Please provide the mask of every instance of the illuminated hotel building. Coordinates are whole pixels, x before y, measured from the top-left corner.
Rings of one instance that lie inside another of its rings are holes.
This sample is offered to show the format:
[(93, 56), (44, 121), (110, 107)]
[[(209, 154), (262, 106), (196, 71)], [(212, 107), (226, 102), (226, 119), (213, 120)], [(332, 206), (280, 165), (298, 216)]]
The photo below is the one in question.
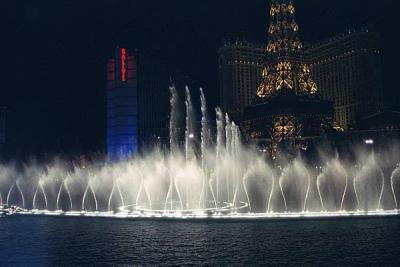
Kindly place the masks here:
[(363, 118), (376, 113), (382, 110), (383, 95), (382, 89), (381, 56), (379, 46), (379, 34), (366, 30), (361, 31), (350, 31), (314, 46), (308, 48), (305, 52), (307, 57), (311, 63), (311, 69), (315, 79), (320, 88), (319, 92), (322, 98), (333, 102), (335, 112), (334, 116), (336, 125), (346, 130), (350, 130), (356, 127)]
[(220, 94), (220, 106), (223, 111), (228, 113), (235, 119), (240, 119), (243, 114), (245, 107), (249, 106), (256, 93), (256, 89), (261, 77), (262, 65), (262, 60), (266, 53), (265, 48), (246, 42), (236, 42), (234, 43), (226, 43), (218, 50), (219, 64)]
[(167, 128), (169, 104), (169, 77), (164, 66), (151, 59), (150, 57), (140, 53), (123, 48), (117, 48), (114, 57), (108, 61), (107, 70), (107, 148), (109, 157), (114, 160), (132, 157), (141, 150), (161, 142), (165, 136), (165, 132), (168, 132)]
[(108, 154), (111, 159), (116, 159), (134, 156), (138, 150), (138, 95), (137, 72), (137, 66), (135, 56), (129, 51), (123, 48), (116, 48), (115, 57), (109, 60), (107, 66), (107, 144)]

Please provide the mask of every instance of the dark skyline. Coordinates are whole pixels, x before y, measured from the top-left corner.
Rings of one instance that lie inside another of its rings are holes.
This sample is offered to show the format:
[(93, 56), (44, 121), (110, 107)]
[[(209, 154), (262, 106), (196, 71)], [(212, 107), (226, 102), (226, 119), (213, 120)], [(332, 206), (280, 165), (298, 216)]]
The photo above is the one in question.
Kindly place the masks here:
[[(1, 104), (9, 108), (9, 139), (16, 150), (36, 152), (46, 151), (57, 152), (93, 151), (101, 149), (105, 144), (105, 122), (106, 62), (118, 45), (139, 50), (153, 55), (171, 67), (171, 72), (178, 69), (183, 71), (204, 88), (211, 106), (218, 104), (218, 91), (217, 50), (224, 40), (245, 40), (265, 45), (267, 35), (269, 0), (235, 0), (138, 1), (97, 0), (93, 1), (37, 0), (33, 1), (13, 1), (2, 3), (0, 19), (3, 38), (0, 44), (1, 58)], [(398, 108), (399, 93), (396, 80), (399, 60), (397, 11), (400, 5), (398, 0), (331, 0), (323, 1), (313, 0), (301, 1), (295, 1), (302, 42), (315, 43), (350, 28), (371, 27), (380, 33), (383, 58), (384, 88), (390, 106)]]

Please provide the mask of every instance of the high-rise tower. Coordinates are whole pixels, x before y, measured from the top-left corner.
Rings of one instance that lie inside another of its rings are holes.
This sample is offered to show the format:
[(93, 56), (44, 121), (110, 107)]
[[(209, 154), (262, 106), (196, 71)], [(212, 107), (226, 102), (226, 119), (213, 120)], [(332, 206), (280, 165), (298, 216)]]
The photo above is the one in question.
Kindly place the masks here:
[(133, 53), (124, 48), (117, 48), (115, 52), (115, 57), (108, 61), (107, 70), (107, 144), (108, 154), (111, 159), (117, 159), (131, 157), (137, 153), (138, 147), (138, 102), (137, 67), (135, 57)]
[(257, 89), (257, 95), (255, 101), (246, 111), (244, 127), (249, 139), (264, 143), (268, 146), (273, 157), (275, 157), (279, 149), (288, 152), (295, 152), (297, 148), (305, 147), (307, 139), (321, 135), (330, 127), (333, 109), (331, 103), (319, 99), (317, 85), (313, 79), (309, 65), (303, 55), (303, 46), (299, 36), (299, 28), (295, 18), (295, 8), (292, 0), (272, 0), (270, 11), (270, 25), (268, 31), (268, 42), (262, 70), (261, 81)]
[(107, 70), (107, 146), (109, 158), (115, 160), (129, 158), (135, 156), (137, 152), (142, 152), (155, 146), (163, 145), (168, 139), (169, 90), (170, 81), (170, 77), (167, 66), (159, 62), (155, 57), (136, 50), (130, 50), (123, 48), (117, 48), (113, 57), (108, 61)]

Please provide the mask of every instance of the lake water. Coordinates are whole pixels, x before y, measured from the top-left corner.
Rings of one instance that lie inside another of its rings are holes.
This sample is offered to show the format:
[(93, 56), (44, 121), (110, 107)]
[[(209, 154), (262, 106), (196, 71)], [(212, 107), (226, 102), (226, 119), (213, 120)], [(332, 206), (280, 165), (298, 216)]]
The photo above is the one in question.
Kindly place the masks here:
[(220, 222), (212, 221), (194, 222), (172, 221), (144, 221), (86, 218), (22, 217), (0, 217), (0, 265), (112, 265), (116, 264), (137, 265), (244, 265), (340, 265), (400, 265), (400, 218), (313, 220), (254, 222)]

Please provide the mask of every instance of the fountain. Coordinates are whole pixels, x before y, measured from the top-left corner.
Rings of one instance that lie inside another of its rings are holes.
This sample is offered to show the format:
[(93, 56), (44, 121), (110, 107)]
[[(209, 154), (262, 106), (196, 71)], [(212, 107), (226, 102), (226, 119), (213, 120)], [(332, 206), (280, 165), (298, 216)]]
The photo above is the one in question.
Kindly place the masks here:
[[(128, 218), (217, 218), (258, 219), (398, 215), (400, 165), (396, 165), (400, 159), (393, 157), (396, 153), (358, 152), (359, 158), (351, 162), (341, 159), (339, 155), (329, 156), (321, 155), (321, 163), (316, 166), (306, 162), (300, 157), (279, 165), (267, 162), (257, 149), (242, 144), (239, 127), (225, 114), (218, 107), (215, 111), (215, 123), (210, 121), (204, 92), (200, 90), (200, 127), (196, 125), (196, 111), (189, 88), (185, 89), (185, 118), (184, 125), (180, 125), (179, 115), (181, 114), (179, 97), (175, 88), (171, 86), (170, 141), (170, 149), (166, 151), (157, 149), (131, 159), (118, 162), (110, 162), (82, 167), (56, 161), (44, 166), (35, 164), (22, 170), (6, 165), (0, 166), (0, 205), (21, 207), (16, 214), (23, 215), (39, 214), (44, 215), (85, 216)], [(385, 174), (378, 159), (383, 158), (392, 165), (389, 175)]]
[(25, 208), (25, 198), (22, 190), (19, 184), (19, 180), (18, 180), (14, 183), (12, 184), (8, 192), (7, 197), (6, 204), (9, 205), (10, 205), (10, 197), (13, 192), (14, 188), (16, 187), (21, 197), (22, 201), (22, 208)]
[(47, 198), (43, 185), (44, 183), (42, 179), (40, 179), (38, 183), (38, 185), (34, 194), (33, 200), (32, 201), (33, 205), (33, 209), (36, 210), (38, 209), (36, 201), (37, 201), (37, 197), (39, 190), (40, 190), (44, 199), (45, 203), (45, 210), (49, 209), (48, 208), (48, 203)]
[(95, 206), (95, 211), (98, 211), (98, 202), (96, 196), (95, 191), (93, 188), (93, 182), (95, 178), (95, 176), (93, 176), (90, 174), (88, 175), (90, 176), (88, 179), (86, 188), (83, 195), (82, 202), (82, 206), (81, 210), (82, 212), (86, 211), (85, 208), (85, 204), (88, 194), (88, 192), (90, 192), (94, 200)]
[[(122, 208), (123, 206), (124, 208), (125, 204), (124, 199), (122, 193), (122, 192), (119, 185), (119, 179), (116, 179), (113, 184), (113, 185), (108, 201), (108, 211), (112, 212), (111, 203), (112, 205), (112, 200), (115, 189), (117, 189), (119, 198), (120, 198)], [(142, 184), (140, 186), (140, 190), (142, 190), (143, 186), (143, 181)], [(138, 198), (140, 195), (141, 194), (138, 194)]]
[(349, 181), (347, 172), (338, 159), (334, 159), (329, 162), (326, 165), (318, 176), (317, 179), (317, 186), (318, 194), (321, 203), (321, 207), (323, 211), (333, 211), (338, 210), (343, 211), (344, 207), (344, 202), (348, 189), (348, 185)]
[(69, 177), (67, 174), (67, 178), (64, 179), (60, 185), (59, 190), (57, 196), (56, 206), (57, 210), (61, 210), (60, 207), (60, 199), (62, 191), (63, 187), (64, 188), (68, 196), (68, 199), (70, 204), (70, 208), (72, 211), (73, 207), (73, 206), (71, 194), (67, 184), (68, 178)]

